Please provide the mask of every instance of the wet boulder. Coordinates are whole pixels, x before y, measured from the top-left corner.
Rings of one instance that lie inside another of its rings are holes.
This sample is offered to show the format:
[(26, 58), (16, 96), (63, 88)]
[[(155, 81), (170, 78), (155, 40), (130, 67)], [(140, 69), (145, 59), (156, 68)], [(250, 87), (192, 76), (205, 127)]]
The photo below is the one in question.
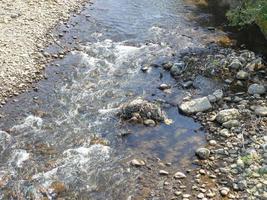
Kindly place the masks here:
[(212, 108), (212, 106), (208, 98), (206, 97), (201, 97), (203, 98), (199, 98), (184, 102), (179, 105), (179, 109), (184, 113), (187, 114), (191, 114), (195, 113), (202, 112), (206, 111)]
[(119, 114), (119, 116), (124, 119), (129, 120), (133, 119), (134, 118), (139, 118), (142, 122), (150, 120), (152, 120), (156, 122), (161, 122), (165, 120), (166, 118), (164, 112), (163, 112), (158, 104), (144, 100), (142, 98), (139, 98), (135, 99), (122, 105)]

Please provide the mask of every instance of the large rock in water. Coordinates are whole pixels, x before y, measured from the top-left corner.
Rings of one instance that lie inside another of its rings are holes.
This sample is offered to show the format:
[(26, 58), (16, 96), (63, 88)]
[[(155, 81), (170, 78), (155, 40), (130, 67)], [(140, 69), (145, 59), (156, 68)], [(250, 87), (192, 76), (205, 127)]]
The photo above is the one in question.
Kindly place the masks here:
[(179, 109), (183, 112), (187, 114), (191, 114), (199, 112), (203, 112), (208, 110), (212, 108), (212, 106), (208, 98), (207, 97), (204, 97), (200, 98), (194, 99), (190, 101), (184, 102), (183, 103), (179, 105)]
[(125, 119), (130, 119), (136, 115), (136, 114), (140, 116), (143, 120), (147, 119), (151, 119), (158, 122), (162, 121), (166, 118), (164, 112), (163, 112), (158, 104), (147, 101), (140, 98), (135, 99), (123, 105), (119, 113), (120, 117), (124, 118)]
[(217, 114), (216, 119), (218, 122), (222, 124), (231, 120), (235, 120), (239, 118), (240, 116), (240, 114), (238, 110), (233, 108), (234, 109), (226, 109), (221, 111)]

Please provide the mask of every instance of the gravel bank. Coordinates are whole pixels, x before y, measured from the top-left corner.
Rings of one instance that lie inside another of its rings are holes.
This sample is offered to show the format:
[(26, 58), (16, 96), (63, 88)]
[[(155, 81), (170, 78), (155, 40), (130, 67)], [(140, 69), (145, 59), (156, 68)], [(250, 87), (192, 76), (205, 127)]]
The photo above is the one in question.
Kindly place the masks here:
[(0, 0), (0, 61), (0, 100), (1, 104), (5, 104), (5, 99), (25, 90), (32, 82), (42, 77), (41, 72), (44, 67), (42, 64), (44, 60), (41, 54), (36, 50), (49, 42), (50, 38), (45, 37), (49, 30), (57, 24), (60, 20), (64, 20), (68, 18), (70, 12), (79, 8), (85, 0), (27, 0), (29, 1), (21, 0), (14, 1), (8, 0), (4, 1)]

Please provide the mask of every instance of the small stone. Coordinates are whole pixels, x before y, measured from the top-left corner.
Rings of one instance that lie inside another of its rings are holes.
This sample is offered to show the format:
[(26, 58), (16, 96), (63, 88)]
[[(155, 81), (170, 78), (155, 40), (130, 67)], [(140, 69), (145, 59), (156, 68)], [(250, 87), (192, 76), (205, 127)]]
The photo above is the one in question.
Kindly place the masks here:
[(146, 119), (145, 121), (144, 119), (144, 125), (152, 127), (156, 126), (156, 122), (155, 121), (150, 119)]
[(263, 106), (257, 106), (255, 109), (255, 114), (259, 116), (266, 117), (267, 115), (267, 107)]
[(235, 69), (240, 69), (242, 67), (242, 63), (237, 59), (234, 59), (229, 66), (230, 68)]
[(210, 192), (205, 195), (210, 198), (211, 198), (215, 196), (216, 194), (212, 192)]
[(202, 199), (206, 197), (205, 196), (203, 193), (199, 193), (197, 196), (198, 199)]
[(177, 191), (174, 193), (176, 196), (179, 196), (183, 193), (181, 191)]
[(183, 72), (185, 67), (185, 63), (183, 62), (177, 62), (179, 63), (174, 63), (170, 70), (171, 74), (171, 75), (176, 76), (181, 75)]
[(191, 114), (199, 112), (203, 112), (208, 110), (212, 108), (212, 104), (211, 106), (209, 99), (206, 97), (201, 97), (203, 98), (192, 99), (194, 100), (183, 102), (183, 103), (179, 105), (180, 110), (185, 113), (187, 114)]
[(172, 68), (173, 64), (174, 63), (168, 62), (163, 64), (163, 68), (166, 70), (170, 70)]
[(222, 187), (220, 190), (221, 195), (223, 196), (227, 196), (229, 194), (230, 190), (230, 189), (226, 187)]
[(149, 68), (150, 67), (144, 66), (140, 69), (144, 72), (147, 72)]
[(185, 81), (182, 85), (184, 88), (188, 88), (192, 86), (193, 84), (193, 82), (192, 81), (188, 81), (186, 83)]
[(174, 174), (174, 178), (177, 179), (181, 179), (186, 178), (186, 175), (185, 174), (181, 172), (178, 172)]
[(192, 195), (189, 194), (183, 194), (183, 198), (188, 198)]
[(223, 97), (223, 92), (220, 88), (219, 90), (216, 90), (213, 94), (216, 98), (217, 101), (221, 100)]
[(230, 137), (231, 134), (230, 134), (228, 129), (222, 129), (219, 133), (220, 135), (226, 137)]
[(230, 120), (238, 119), (240, 115), (239, 111), (238, 110), (233, 108), (234, 109), (226, 109), (221, 111), (217, 114), (216, 119), (218, 122), (222, 124)]
[(164, 90), (172, 88), (170, 87), (172, 86), (165, 84), (161, 84), (159, 87), (160, 90)]
[(233, 127), (237, 127), (240, 126), (240, 122), (237, 120), (230, 120), (222, 124), (222, 126), (229, 129)]
[(256, 94), (260, 94), (260, 95), (265, 93), (266, 91), (265, 87), (262, 85), (257, 84), (253, 84), (251, 85), (250, 85), (248, 89), (248, 93), (253, 95)]
[(199, 172), (201, 175), (205, 175), (206, 173), (207, 172), (203, 169), (200, 169)]
[(240, 80), (245, 80), (249, 77), (249, 73), (246, 72), (242, 70), (241, 70), (237, 73), (236, 78)]
[(201, 159), (208, 159), (210, 154), (210, 151), (206, 148), (198, 148), (196, 151), (196, 155)]
[(131, 161), (131, 165), (138, 167), (146, 165), (144, 164), (146, 163), (142, 160), (138, 159), (134, 159)]
[(210, 140), (209, 143), (211, 146), (214, 146), (218, 143), (214, 140)]
[(215, 103), (217, 100), (216, 96), (212, 95), (208, 95), (207, 97), (211, 103)]
[(169, 175), (169, 172), (168, 172), (164, 170), (160, 170), (159, 173), (161, 175), (166, 175), (164, 176)]

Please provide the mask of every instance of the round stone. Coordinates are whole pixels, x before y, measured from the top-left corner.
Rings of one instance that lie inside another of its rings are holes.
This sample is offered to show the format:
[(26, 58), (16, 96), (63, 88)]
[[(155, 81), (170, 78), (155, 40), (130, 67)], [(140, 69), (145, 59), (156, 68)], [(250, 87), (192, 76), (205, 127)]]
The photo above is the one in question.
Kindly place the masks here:
[(210, 154), (210, 150), (209, 150), (206, 148), (198, 148), (195, 153), (196, 153), (197, 156), (201, 159), (208, 159)]
[(248, 89), (248, 93), (253, 95), (256, 94), (264, 94), (266, 91), (265, 87), (262, 85), (257, 84), (253, 84), (251, 85), (250, 85)]
[(263, 106), (259, 106), (255, 108), (255, 113), (256, 115), (264, 117), (267, 116), (267, 107)]

